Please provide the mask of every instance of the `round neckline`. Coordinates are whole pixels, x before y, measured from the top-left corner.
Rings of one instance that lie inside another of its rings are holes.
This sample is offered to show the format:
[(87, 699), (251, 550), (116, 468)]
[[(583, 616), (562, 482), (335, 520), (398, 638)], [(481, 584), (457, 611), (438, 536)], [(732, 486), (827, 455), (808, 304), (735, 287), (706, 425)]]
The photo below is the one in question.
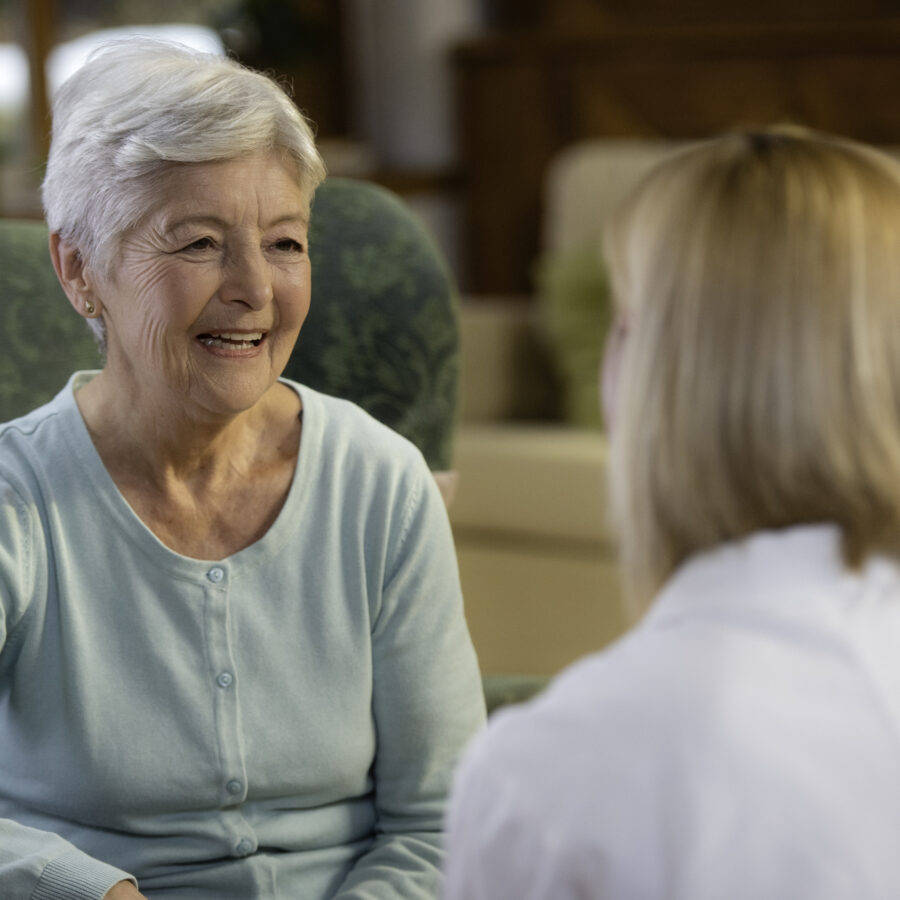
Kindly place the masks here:
[(312, 459), (320, 442), (322, 424), (312, 391), (305, 386), (284, 378), (277, 379), (297, 393), (301, 402), (303, 428), (292, 480), (284, 503), (274, 521), (263, 535), (251, 544), (222, 559), (200, 559), (183, 555), (167, 546), (140, 518), (119, 490), (104, 464), (91, 438), (75, 398), (75, 391), (99, 372), (95, 371), (79, 371), (72, 375), (66, 387), (66, 399), (70, 414), (66, 417), (73, 450), (92, 484), (98, 499), (132, 543), (155, 564), (181, 577), (206, 581), (208, 570), (216, 567), (224, 570), (231, 579), (239, 577), (240, 572), (266, 563), (280, 551), (298, 521), (301, 498), (306, 495), (311, 479)]

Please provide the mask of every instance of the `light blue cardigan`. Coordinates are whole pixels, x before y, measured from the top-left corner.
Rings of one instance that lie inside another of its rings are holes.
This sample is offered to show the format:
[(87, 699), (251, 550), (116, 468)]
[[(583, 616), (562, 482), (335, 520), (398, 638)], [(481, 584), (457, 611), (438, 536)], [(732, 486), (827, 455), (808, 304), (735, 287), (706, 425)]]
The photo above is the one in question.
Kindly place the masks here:
[(412, 445), (352, 405), (289, 382), (303, 398), (304, 422), (298, 463), (289, 496), (275, 523), (261, 540), (222, 561), (198, 561), (170, 551), (140, 521), (113, 484), (89, 438), (72, 392), (93, 373), (78, 373), (51, 403), (0, 429), (0, 896), (6, 898), (100, 898), (113, 883), (131, 874), (152, 900), (184, 898), (430, 898), (439, 895), (442, 818), (453, 767), (464, 745), (485, 719), (480, 679), (465, 621), (451, 536), (441, 498), (421, 456)]

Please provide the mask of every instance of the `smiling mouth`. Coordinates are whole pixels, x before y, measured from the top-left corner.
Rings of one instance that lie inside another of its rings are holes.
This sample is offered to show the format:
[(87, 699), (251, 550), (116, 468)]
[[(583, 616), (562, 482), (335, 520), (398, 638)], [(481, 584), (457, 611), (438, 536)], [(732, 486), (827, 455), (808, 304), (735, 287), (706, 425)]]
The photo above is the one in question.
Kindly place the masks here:
[(198, 335), (196, 339), (207, 347), (239, 350), (248, 349), (259, 346), (266, 336), (265, 332), (212, 332)]

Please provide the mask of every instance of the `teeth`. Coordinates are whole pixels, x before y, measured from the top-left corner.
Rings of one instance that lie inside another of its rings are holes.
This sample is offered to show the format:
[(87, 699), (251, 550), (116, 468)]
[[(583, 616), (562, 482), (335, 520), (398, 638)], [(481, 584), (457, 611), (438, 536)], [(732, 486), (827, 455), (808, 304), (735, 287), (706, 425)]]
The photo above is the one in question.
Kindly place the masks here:
[(245, 333), (214, 332), (210, 334), (212, 337), (222, 339), (240, 342), (245, 342), (257, 340), (261, 340), (263, 332)]
[(257, 345), (263, 337), (263, 332), (243, 333), (221, 332), (207, 334), (200, 337), (201, 342), (208, 347), (215, 347), (237, 349), (248, 349)]
[(209, 337), (201, 340), (207, 347), (216, 347), (236, 349), (248, 349), (257, 345), (250, 341), (223, 340), (218, 338)]

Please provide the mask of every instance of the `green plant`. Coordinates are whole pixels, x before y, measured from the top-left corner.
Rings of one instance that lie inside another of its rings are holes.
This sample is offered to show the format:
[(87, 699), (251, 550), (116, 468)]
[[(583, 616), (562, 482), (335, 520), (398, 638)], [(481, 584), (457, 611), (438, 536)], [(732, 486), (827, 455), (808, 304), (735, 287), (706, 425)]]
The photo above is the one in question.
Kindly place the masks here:
[(604, 340), (612, 319), (610, 295), (605, 269), (596, 246), (591, 245), (568, 251), (547, 254), (538, 262), (536, 270), (538, 321), (564, 388), (564, 413), (568, 421), (581, 427), (602, 428), (598, 389), (598, 374)]

